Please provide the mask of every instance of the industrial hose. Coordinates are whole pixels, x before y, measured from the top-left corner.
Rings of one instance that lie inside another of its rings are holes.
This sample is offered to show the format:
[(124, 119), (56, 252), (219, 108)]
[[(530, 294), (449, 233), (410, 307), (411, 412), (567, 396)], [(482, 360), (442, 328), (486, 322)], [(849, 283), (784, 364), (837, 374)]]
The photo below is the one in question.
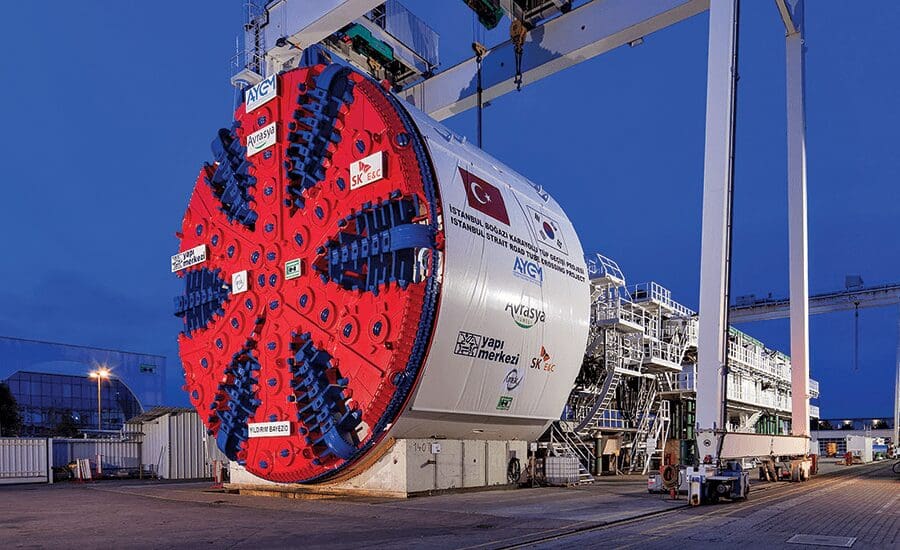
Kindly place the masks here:
[(518, 458), (511, 458), (508, 464), (507, 473), (507, 478), (509, 483), (517, 483), (520, 477), (521, 473), (521, 466), (520, 462)]

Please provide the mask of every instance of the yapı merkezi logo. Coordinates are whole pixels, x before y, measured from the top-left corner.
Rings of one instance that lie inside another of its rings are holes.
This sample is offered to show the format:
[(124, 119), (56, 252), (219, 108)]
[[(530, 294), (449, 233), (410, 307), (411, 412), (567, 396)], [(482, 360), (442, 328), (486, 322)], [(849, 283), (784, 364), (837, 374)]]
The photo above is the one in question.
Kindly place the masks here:
[(545, 322), (545, 313), (542, 309), (535, 308), (523, 303), (506, 303), (505, 310), (509, 313), (515, 324), (522, 328), (527, 329), (531, 328), (537, 324)]
[(456, 355), (466, 356), (502, 364), (518, 365), (520, 360), (519, 354), (513, 354), (506, 352), (504, 348), (505, 344), (504, 340), (464, 331), (459, 331), (457, 340), (454, 351)]
[(543, 271), (541, 266), (536, 262), (526, 259), (521, 256), (516, 256), (513, 268), (513, 275), (532, 283), (541, 286), (543, 281)]

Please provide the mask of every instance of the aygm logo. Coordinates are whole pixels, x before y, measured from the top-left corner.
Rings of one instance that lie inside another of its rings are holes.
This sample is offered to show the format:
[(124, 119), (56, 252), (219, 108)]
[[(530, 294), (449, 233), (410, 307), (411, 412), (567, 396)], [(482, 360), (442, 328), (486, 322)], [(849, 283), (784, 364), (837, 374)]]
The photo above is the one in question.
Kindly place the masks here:
[(505, 309), (517, 325), (522, 328), (528, 329), (534, 326), (539, 322), (545, 322), (545, 311), (520, 303), (516, 304), (511, 303), (507, 303)]
[(516, 256), (513, 269), (513, 274), (516, 276), (541, 287), (543, 279), (543, 274), (542, 267), (535, 262), (524, 258), (520, 256)]
[(246, 106), (245, 110), (249, 113), (258, 107), (277, 97), (277, 75), (274, 74), (255, 85), (245, 91), (244, 98)]
[(518, 365), (520, 358), (519, 354), (513, 355), (504, 351), (505, 341), (501, 339), (494, 338), (464, 331), (459, 331), (454, 354), (464, 356), (505, 364)]

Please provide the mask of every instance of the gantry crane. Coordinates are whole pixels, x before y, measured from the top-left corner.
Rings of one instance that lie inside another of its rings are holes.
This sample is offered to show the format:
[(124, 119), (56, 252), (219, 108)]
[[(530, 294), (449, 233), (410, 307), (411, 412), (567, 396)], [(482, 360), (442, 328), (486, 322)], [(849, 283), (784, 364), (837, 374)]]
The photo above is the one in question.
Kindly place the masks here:
[[(846, 311), (853, 311), (858, 315), (859, 309), (900, 306), (900, 283), (871, 286), (864, 286), (860, 277), (847, 277), (846, 289), (837, 291), (813, 295), (809, 297), (809, 315)], [(757, 299), (753, 296), (739, 297), (730, 309), (730, 321), (736, 324), (740, 323), (785, 318), (789, 316), (790, 302), (789, 298), (767, 298)], [(895, 382), (894, 427), (893, 441), (896, 446), (900, 437), (900, 312), (898, 312), (898, 337)]]
[[(703, 193), (698, 348), (697, 405), (697, 442), (703, 456), (710, 456), (711, 473), (723, 459), (769, 455), (796, 456), (808, 453), (809, 417), (807, 226), (803, 16), (805, 0), (774, 0), (785, 28), (787, 121), (788, 201), (790, 260), (792, 400), (792, 436), (761, 436), (731, 432), (724, 444), (724, 412), (727, 359), (731, 215), (736, 117), (738, 0), (594, 0), (530, 2), (486, 0), (466, 4), (486, 4), (490, 9), (478, 15), (487, 27), (497, 23), (501, 10), (525, 25), (525, 32), (454, 66), (437, 72), (437, 55), (406, 55), (411, 48), (400, 42), (377, 22), (398, 20), (371, 16), (380, 0), (322, 0), (316, 3), (285, 0), (268, 2), (245, 28), (245, 51), (237, 53), (240, 61), (231, 82), (241, 88), (260, 82), (267, 73), (294, 66), (307, 48), (339, 33), (350, 59), (363, 52), (360, 67), (391, 81), (399, 96), (437, 120), (448, 118), (576, 64), (619, 47), (639, 45), (648, 35), (703, 12), (709, 13), (706, 130)], [(386, 62), (409, 69), (383, 76)], [(401, 10), (388, 0), (385, 10)], [(372, 52), (382, 52), (377, 60), (370, 57)]]

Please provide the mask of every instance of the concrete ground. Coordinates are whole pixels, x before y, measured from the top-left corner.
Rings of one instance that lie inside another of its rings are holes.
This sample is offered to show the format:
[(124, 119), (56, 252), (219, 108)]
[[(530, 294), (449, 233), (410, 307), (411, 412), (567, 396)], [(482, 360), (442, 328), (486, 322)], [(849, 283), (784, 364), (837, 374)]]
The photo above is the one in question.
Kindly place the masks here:
[(498, 548), (509, 547), (628, 547), (802, 547), (785, 544), (794, 533), (857, 536), (854, 548), (897, 548), (900, 543), (900, 484), (886, 462), (872, 465), (835, 468), (805, 484), (757, 483), (749, 501), (688, 509), (684, 501), (647, 493), (645, 478), (605, 479), (592, 486), (470, 492), (402, 500), (351, 498), (292, 499), (244, 496), (209, 490), (209, 483), (169, 483), (106, 481), (85, 485), (64, 484), (0, 487), (0, 548), (159, 548), (204, 546), (213, 548), (358, 547)]
[[(545, 537), (525, 546), (547, 548), (577, 547), (592, 548), (606, 546), (618, 548), (790, 548), (797, 549), (834, 547), (839, 538), (853, 538), (852, 548), (891, 549), (900, 548), (900, 476), (891, 472), (892, 460), (873, 464), (853, 467), (824, 465), (831, 472), (801, 484), (780, 483), (764, 491), (752, 491), (748, 501), (682, 509), (650, 519), (646, 518), (615, 525)], [(789, 544), (788, 540), (798, 535), (822, 536), (820, 545)]]

